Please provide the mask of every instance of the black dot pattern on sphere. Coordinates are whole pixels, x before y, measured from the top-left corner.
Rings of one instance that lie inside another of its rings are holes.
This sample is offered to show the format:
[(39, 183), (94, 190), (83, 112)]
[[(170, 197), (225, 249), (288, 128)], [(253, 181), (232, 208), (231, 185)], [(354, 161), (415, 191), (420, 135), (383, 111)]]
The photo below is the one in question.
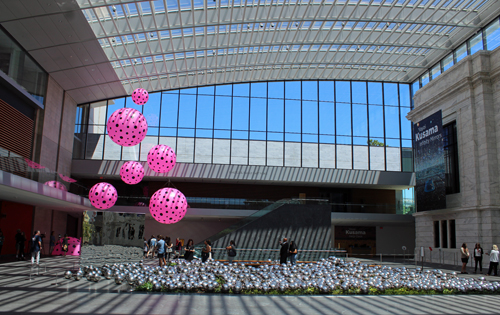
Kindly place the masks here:
[[(130, 108), (122, 108), (113, 113), (108, 120), (106, 130), (107, 128), (108, 135), (112, 141), (119, 145), (126, 146), (133, 146), (139, 144), (146, 136), (148, 128), (147, 122), (143, 115), (137, 110)], [(132, 131), (123, 132), (128, 129), (132, 129)]]
[(184, 195), (177, 190), (173, 188), (162, 188), (154, 193), (150, 201), (150, 206), (149, 206), (151, 215), (155, 218), (155, 220), (161, 223), (168, 224), (175, 223), (182, 219), (185, 215), (186, 211), (186, 200)]
[(139, 89), (134, 90), (134, 91), (132, 94), (132, 101), (138, 105), (143, 105), (148, 101), (149, 97), (149, 96), (148, 92), (144, 89), (139, 88)]
[(144, 176), (144, 169), (141, 163), (136, 161), (129, 161), (124, 163), (120, 170), (120, 176), (123, 182), (127, 183), (125, 184), (133, 185), (138, 183), (141, 182)]
[(149, 166), (154, 172), (161, 173), (166, 173), (170, 171), (175, 165), (176, 157), (175, 153), (169, 146), (160, 144), (155, 146), (148, 152), (147, 161)]
[[(108, 183), (103, 182), (95, 185), (90, 189), (89, 193), (89, 197), (91, 204), (95, 207), (99, 209), (108, 209), (116, 203), (117, 198), (116, 189), (112, 185)], [(111, 198), (108, 197), (111, 196)]]

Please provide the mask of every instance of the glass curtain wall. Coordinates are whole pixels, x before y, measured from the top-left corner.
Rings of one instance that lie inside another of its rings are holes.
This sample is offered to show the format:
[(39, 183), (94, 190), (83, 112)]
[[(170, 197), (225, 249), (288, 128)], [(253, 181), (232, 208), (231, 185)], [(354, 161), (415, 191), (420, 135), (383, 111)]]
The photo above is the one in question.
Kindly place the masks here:
[(43, 104), (46, 92), (48, 76), (46, 72), (29, 56), (27, 52), (10, 37), (4, 29), (0, 27), (0, 70), (6, 74), (24, 88), (30, 94), (42, 104)]
[[(127, 97), (78, 106), (76, 121), (74, 159), (119, 160), (146, 160), (148, 151), (156, 144), (167, 144), (176, 151), (178, 162), (224, 164), (282, 166), (394, 171), (412, 171), (412, 158), (411, 123), (405, 118), (410, 110), (410, 88), (408, 84), (356, 81), (279, 81), (220, 85), (150, 93), (150, 98), (146, 106), (137, 106)], [(147, 136), (141, 144), (133, 147), (119, 147), (106, 136), (106, 121), (113, 112), (122, 107), (132, 107), (143, 113), (147, 120), (149, 127)]]
[(417, 80), (412, 83), (412, 92), (413, 94), (428, 83), (439, 76), (439, 75), (464, 58), (468, 55), (471, 55), (480, 50), (493, 50), (500, 46), (500, 18), (495, 18), (493, 21), (455, 49), (452, 53), (448, 55), (422, 74)]

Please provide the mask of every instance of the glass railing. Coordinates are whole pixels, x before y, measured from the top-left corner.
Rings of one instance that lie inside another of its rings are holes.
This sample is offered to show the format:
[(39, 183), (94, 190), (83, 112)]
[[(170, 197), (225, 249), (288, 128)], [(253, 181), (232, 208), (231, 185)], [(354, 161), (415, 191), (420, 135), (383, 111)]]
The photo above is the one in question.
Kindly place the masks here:
[(59, 189), (64, 191), (68, 191), (74, 187), (83, 187), (76, 180), (52, 170), (43, 165), (34, 162), (20, 155), (0, 147), (0, 170), (9, 173), (42, 183), (48, 186)]
[[(233, 260), (240, 262), (267, 262), (272, 263), (279, 262), (280, 258), (280, 249), (267, 249), (237, 249), (237, 255)], [(311, 250), (308, 249), (304, 250), (299, 250), (296, 257), (297, 261), (306, 262), (310, 262), (317, 261), (323, 258), (327, 258), (333, 256), (345, 258), (347, 251), (343, 249), (312, 250)], [(211, 258), (215, 260), (228, 260), (227, 250), (224, 248), (212, 248)], [(201, 253), (203, 246), (195, 246), (195, 252), (194, 256), (201, 259)]]
[[(261, 210), (269, 206), (276, 207), (282, 204), (315, 205), (323, 205), (331, 207), (331, 212), (360, 213), (397, 214), (410, 214), (414, 212), (414, 208), (395, 204), (372, 204), (350, 203), (337, 203), (331, 202), (327, 199), (321, 199), (311, 198), (307, 199), (293, 198), (279, 200), (257, 199), (225, 198), (195, 197), (190, 197), (186, 196), (190, 208), (213, 209), (248, 210)], [(121, 206), (149, 206), (150, 197), (144, 196), (123, 195), (118, 197), (116, 205)], [(82, 196), (87, 196), (88, 192), (87, 188), (78, 190), (76, 193)]]

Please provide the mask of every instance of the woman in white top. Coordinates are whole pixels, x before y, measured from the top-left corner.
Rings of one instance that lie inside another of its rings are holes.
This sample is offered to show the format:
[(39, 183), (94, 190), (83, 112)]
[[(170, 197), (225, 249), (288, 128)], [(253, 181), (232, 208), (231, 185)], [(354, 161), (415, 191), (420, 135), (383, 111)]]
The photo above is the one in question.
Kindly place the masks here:
[(487, 276), (491, 275), (492, 271), (494, 271), (494, 276), (497, 276), (497, 268), (499, 264), (499, 253), (497, 245), (493, 245), (493, 249), (491, 250), (489, 254), (490, 258), (490, 263), (489, 270)]

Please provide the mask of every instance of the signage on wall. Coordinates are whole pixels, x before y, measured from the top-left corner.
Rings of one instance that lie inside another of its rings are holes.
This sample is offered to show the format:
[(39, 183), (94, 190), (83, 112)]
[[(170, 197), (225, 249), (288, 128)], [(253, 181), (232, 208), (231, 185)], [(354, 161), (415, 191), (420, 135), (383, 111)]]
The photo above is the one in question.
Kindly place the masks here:
[(445, 162), (444, 157), (444, 151), (442, 121), (442, 112), (438, 111), (430, 116), (415, 124), (413, 129), (414, 135), (415, 166), (416, 178), (416, 184), (415, 188), (416, 194), (417, 212), (442, 209), (446, 208)]
[(371, 227), (353, 226), (349, 227), (345, 226), (335, 226), (335, 240), (374, 240), (376, 237), (376, 232), (375, 227)]

